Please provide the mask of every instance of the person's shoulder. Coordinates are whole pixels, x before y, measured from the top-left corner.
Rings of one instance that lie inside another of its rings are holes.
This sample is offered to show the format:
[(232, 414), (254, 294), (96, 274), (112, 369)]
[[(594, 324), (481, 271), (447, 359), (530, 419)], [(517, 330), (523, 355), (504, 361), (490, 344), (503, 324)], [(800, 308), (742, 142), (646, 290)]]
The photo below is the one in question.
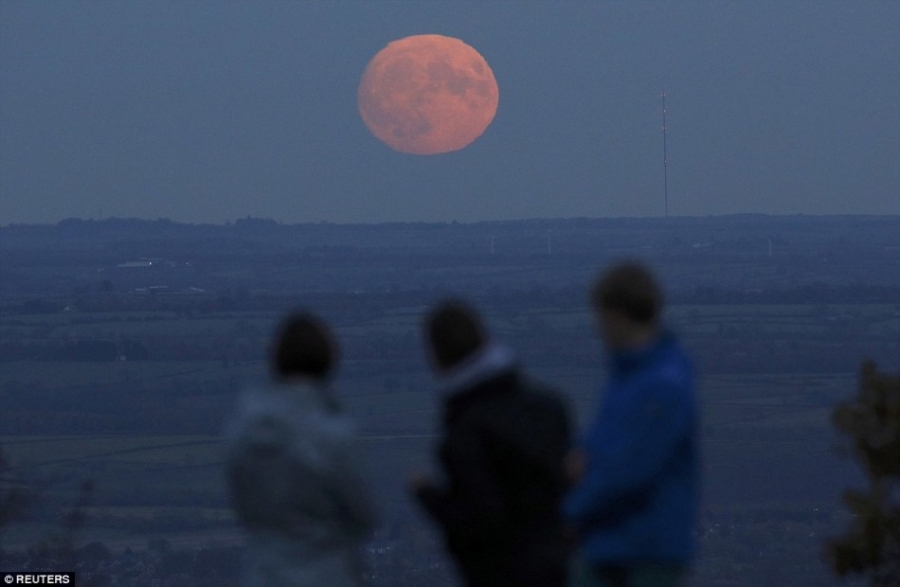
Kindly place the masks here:
[(327, 435), (337, 439), (355, 437), (358, 433), (357, 425), (355, 419), (347, 413), (343, 411), (323, 411), (315, 415), (316, 423)]
[(645, 362), (641, 370), (645, 376), (652, 377), (675, 378), (689, 377), (693, 371), (690, 358), (678, 339), (673, 335), (665, 334), (650, 355), (650, 360)]
[(681, 385), (690, 385), (693, 378), (693, 374), (694, 370), (692, 362), (686, 352), (680, 346), (676, 346), (671, 352), (667, 353), (659, 365), (658, 372), (659, 377), (671, 383)]
[(644, 371), (635, 383), (635, 387), (630, 395), (635, 402), (652, 401), (662, 401), (666, 403), (674, 402), (678, 403), (689, 401), (694, 389), (694, 378), (692, 365), (686, 354), (679, 348), (674, 348), (664, 354)]
[(567, 398), (557, 389), (541, 381), (523, 377), (518, 396), (518, 400), (525, 410), (546, 420), (555, 417), (566, 422), (569, 420), (570, 407)]

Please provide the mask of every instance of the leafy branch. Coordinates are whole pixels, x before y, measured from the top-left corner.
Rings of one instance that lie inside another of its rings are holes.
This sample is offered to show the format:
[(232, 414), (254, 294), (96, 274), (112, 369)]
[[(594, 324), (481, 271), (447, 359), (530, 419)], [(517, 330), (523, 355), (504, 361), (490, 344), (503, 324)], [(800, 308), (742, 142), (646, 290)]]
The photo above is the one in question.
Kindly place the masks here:
[(844, 503), (854, 515), (853, 524), (843, 536), (827, 543), (832, 568), (841, 577), (854, 574), (868, 576), (870, 587), (887, 587), (900, 585), (900, 377), (879, 373), (874, 363), (866, 362), (862, 367), (857, 395), (853, 400), (839, 404), (833, 412), (832, 420), (835, 427), (851, 439), (852, 453), (866, 474), (867, 486), (864, 490), (847, 490), (843, 496)]

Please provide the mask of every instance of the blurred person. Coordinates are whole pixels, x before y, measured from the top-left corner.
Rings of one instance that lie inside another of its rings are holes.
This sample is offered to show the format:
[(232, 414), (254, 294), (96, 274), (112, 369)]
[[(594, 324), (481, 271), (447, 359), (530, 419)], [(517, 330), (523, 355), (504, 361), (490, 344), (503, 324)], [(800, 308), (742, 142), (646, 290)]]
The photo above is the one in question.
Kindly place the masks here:
[(431, 364), (438, 379), (443, 407), (443, 432), (438, 454), (444, 480), (439, 483), (419, 474), (410, 481), (416, 499), (441, 530), (448, 548), (468, 587), (560, 587), (567, 582), (568, 546), (559, 509), (566, 487), (563, 462), (570, 443), (567, 408), (555, 393), (526, 380), (512, 352), (489, 338), (476, 312), (459, 301), (448, 301), (434, 308), (425, 318), (426, 344)]
[(230, 429), (227, 465), (233, 499), (239, 521), (246, 534), (245, 586), (251, 587), (342, 587), (359, 585), (362, 579), (358, 548), (374, 527), (373, 507), (361, 469), (353, 424), (341, 407), (329, 383), (337, 358), (336, 346), (328, 327), (313, 315), (297, 314), (286, 317), (276, 338), (271, 357), (273, 376), (269, 384), (249, 389), (241, 399), (237, 416)]
[(598, 587), (674, 587), (682, 584), (695, 551), (693, 533), (698, 503), (699, 486), (696, 408), (691, 364), (673, 335), (661, 326), (663, 295), (654, 275), (643, 265), (628, 262), (613, 267), (598, 280), (593, 289), (591, 300), (600, 335), (608, 352), (609, 374), (599, 411), (587, 431), (582, 450), (569, 456), (567, 464), (570, 476), (577, 482), (564, 501), (564, 516), (578, 534), (581, 567), (575, 584)]

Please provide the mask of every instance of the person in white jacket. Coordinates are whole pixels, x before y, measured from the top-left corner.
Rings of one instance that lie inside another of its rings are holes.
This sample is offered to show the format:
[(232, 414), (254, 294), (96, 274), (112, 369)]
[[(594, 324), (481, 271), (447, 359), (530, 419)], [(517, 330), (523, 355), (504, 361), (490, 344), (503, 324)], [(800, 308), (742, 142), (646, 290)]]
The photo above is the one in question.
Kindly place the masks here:
[(238, 413), (229, 430), (228, 475), (237, 516), (246, 533), (245, 586), (250, 587), (345, 587), (360, 585), (361, 577), (358, 555), (362, 543), (374, 527), (374, 513), (368, 487), (361, 470), (353, 423), (341, 408), (328, 383), (337, 356), (336, 348), (327, 326), (313, 315), (298, 314), (287, 317), (276, 339), (272, 357), (273, 377), (269, 384), (248, 389), (240, 401)]

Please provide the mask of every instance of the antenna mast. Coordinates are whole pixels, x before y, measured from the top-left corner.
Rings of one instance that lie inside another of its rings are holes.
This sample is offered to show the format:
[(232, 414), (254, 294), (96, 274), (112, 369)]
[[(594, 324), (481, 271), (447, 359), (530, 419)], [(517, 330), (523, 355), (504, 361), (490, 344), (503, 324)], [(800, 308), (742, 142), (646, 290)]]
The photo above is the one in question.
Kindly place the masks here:
[(667, 156), (666, 133), (667, 128), (666, 125), (666, 103), (665, 101), (666, 95), (664, 90), (662, 93), (662, 114), (663, 122), (662, 126), (663, 138), (663, 154), (664, 176), (664, 192), (665, 216), (668, 217), (668, 204), (667, 181)]

